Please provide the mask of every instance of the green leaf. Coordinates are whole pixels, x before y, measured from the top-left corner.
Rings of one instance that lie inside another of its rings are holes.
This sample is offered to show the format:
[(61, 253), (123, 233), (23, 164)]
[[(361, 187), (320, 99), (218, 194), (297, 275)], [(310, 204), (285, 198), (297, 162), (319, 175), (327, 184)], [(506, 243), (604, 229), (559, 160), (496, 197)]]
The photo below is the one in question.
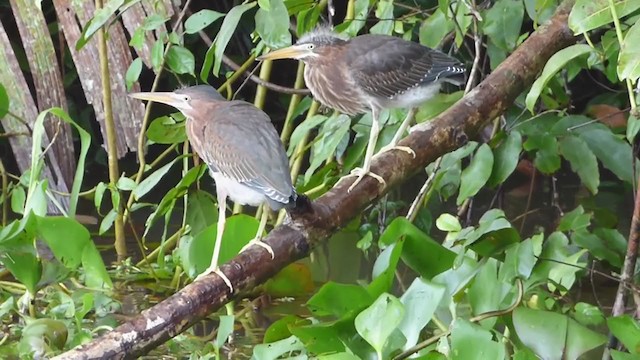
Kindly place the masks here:
[(291, 337), (273, 343), (265, 344), (260, 344), (256, 345), (253, 349), (253, 354), (252, 359), (277, 359), (282, 357), (280, 356), (293, 352), (300, 352), (305, 350), (304, 344), (295, 336), (292, 335)]
[(371, 306), (361, 312), (355, 319), (355, 326), (358, 333), (375, 349), (378, 354), (378, 359), (382, 359), (382, 351), (384, 346), (394, 330), (400, 325), (405, 313), (403, 305), (396, 297), (387, 293), (382, 293)]
[(63, 349), (67, 340), (68, 332), (67, 327), (63, 321), (45, 318), (30, 321), (22, 330), (21, 336), (19, 344), (20, 352), (24, 355), (30, 354), (31, 355), (48, 353), (52, 351), (59, 351)]
[[(588, 45), (584, 44), (575, 44), (557, 52), (549, 59), (540, 76), (533, 84), (529, 92), (526, 97), (525, 101), (527, 109), (533, 113), (536, 102), (545, 88), (550, 79), (570, 61), (576, 58), (592, 52), (592, 48)], [(585, 0), (591, 2), (591, 0)]]
[[(180, 242), (177, 250), (181, 264), (189, 276), (193, 278), (204, 271), (210, 265), (217, 232), (217, 224), (213, 224), (203, 230), (198, 234), (191, 237), (183, 237)], [(222, 238), (222, 243), (218, 263), (221, 264), (226, 262), (233, 258), (251, 239), (255, 238), (259, 225), (259, 221), (253, 217), (245, 214), (238, 214), (226, 218), (224, 232)], [(172, 194), (174, 197), (180, 194)]]
[(586, 326), (598, 326), (604, 322), (605, 318), (601, 310), (596, 306), (584, 302), (580, 302), (575, 305), (575, 313), (574, 317), (582, 324)]
[(163, 116), (153, 120), (147, 129), (146, 134), (149, 140), (159, 144), (170, 144), (181, 143), (187, 140), (185, 128), (185, 121), (176, 121), (172, 116)]
[(326, 121), (333, 121), (336, 117), (328, 117), (324, 115), (314, 115), (307, 118), (297, 126), (292, 133), (290, 138), (289, 145), (287, 152), (288, 155), (291, 156), (300, 142), (312, 129)]
[(628, 119), (627, 122), (626, 137), (628, 142), (633, 144), (636, 137), (636, 136), (640, 130), (640, 121), (637, 117), (632, 114), (630, 114)]
[(511, 131), (507, 137), (494, 151), (494, 160), (492, 172), (487, 184), (492, 187), (502, 184), (513, 172), (516, 168), (519, 160), (520, 153), (522, 149), (522, 135), (517, 131)]
[(169, 67), (174, 73), (179, 74), (189, 74), (194, 75), (195, 67), (195, 60), (193, 55), (190, 50), (178, 45), (174, 45), (169, 48), (166, 58), (166, 62)]
[(395, 20), (393, 14), (394, 6), (392, 0), (379, 0), (377, 6), (375, 13), (376, 17), (381, 20), (372, 27), (369, 32), (373, 34), (391, 35), (394, 27)]
[(528, 138), (523, 145), (523, 148), (528, 151), (538, 150), (535, 153), (534, 164), (540, 171), (546, 174), (551, 174), (555, 172), (560, 168), (561, 164), (558, 148), (558, 143), (556, 137), (546, 134), (540, 135), (533, 135)]
[(202, 30), (214, 22), (218, 19), (224, 16), (224, 14), (213, 10), (203, 9), (193, 14), (186, 20), (184, 25), (186, 34), (193, 34), (198, 32)]
[[(640, 48), (638, 45), (640, 42), (640, 22), (636, 22), (626, 33), (619, 57), (618, 61), (617, 72), (620, 79), (628, 79), (634, 82), (640, 77)], [(636, 2), (640, 4), (640, 0)]]
[(390, 291), (395, 277), (397, 265), (401, 255), (404, 243), (404, 239), (400, 239), (382, 251), (374, 263), (372, 279), (372, 282), (366, 287), (372, 297), (374, 298), (378, 297), (382, 293)]
[(634, 182), (633, 167), (628, 164), (633, 164), (633, 158), (631, 146), (626, 142), (614, 134), (607, 128), (594, 127), (580, 131), (579, 135), (585, 142), (591, 150), (607, 169), (611, 171), (622, 180), (631, 184)]
[(463, 229), (457, 217), (447, 213), (442, 213), (436, 221), (436, 226), (439, 230), (447, 232), (457, 232)]
[(41, 217), (36, 216), (38, 237), (47, 243), (56, 258), (62, 262), (68, 268), (74, 270), (81, 264), (83, 251), (85, 247), (92, 243), (88, 230), (76, 220), (71, 218), (54, 216)]
[[(569, 27), (578, 35), (610, 23), (613, 21), (609, 4), (609, 0), (577, 0), (573, 7), (568, 19)], [(640, 0), (614, 0), (615, 9), (619, 19), (631, 13), (640, 8)]]
[(164, 44), (162, 40), (163, 39), (158, 39), (154, 44), (151, 51), (151, 61), (153, 69), (156, 73), (158, 72), (163, 63), (164, 55)]
[(358, 33), (365, 25), (366, 20), (369, 12), (370, 0), (355, 0), (354, 10), (354, 14), (353, 19), (347, 19), (341, 24), (335, 27), (335, 32), (341, 33), (350, 37), (355, 37)]
[(581, 205), (569, 212), (565, 213), (560, 220), (560, 221), (556, 230), (564, 232), (586, 230), (590, 224), (591, 220), (591, 214), (585, 214), (584, 209)]
[(491, 41), (500, 48), (507, 51), (511, 51), (516, 47), (518, 38), (520, 34), (524, 12), (523, 2), (518, 0), (499, 0), (487, 11), (483, 23), (483, 30)]
[(115, 209), (111, 209), (104, 217), (101, 222), (99, 228), (99, 232), (97, 234), (102, 235), (109, 230), (112, 226), (118, 214), (117, 210)]
[[(473, 314), (478, 315), (482, 313), (499, 309), (504, 296), (503, 288), (509, 288), (498, 281), (498, 262), (494, 259), (489, 259), (481, 268), (467, 292)], [(494, 317), (482, 321), (480, 324), (487, 329), (492, 329), (498, 319)]]
[(607, 318), (607, 324), (610, 330), (617, 339), (628, 349), (631, 354), (640, 354), (640, 323), (628, 315), (624, 315), (620, 316)]
[(216, 335), (215, 345), (218, 349), (222, 348), (222, 347), (234, 330), (234, 322), (235, 318), (234, 315), (222, 315), (218, 318), (220, 319), (218, 327), (218, 331)]
[(42, 269), (35, 246), (35, 239), (37, 226), (35, 216), (31, 213), (26, 213), (28, 214), (19, 221), (16, 220), (5, 227), (0, 229), (0, 260), (16, 279), (22, 283), (32, 294), (36, 294), (36, 286), (41, 277)]
[(317, 293), (312, 296), (307, 303), (307, 306), (314, 316), (318, 317), (332, 315), (341, 318), (353, 312), (358, 312), (370, 305), (374, 299), (365, 288), (361, 286), (348, 284), (341, 284), (329, 281), (320, 288)]
[(110, 0), (100, 9), (95, 11), (94, 15), (85, 25), (75, 47), (78, 52), (91, 38), (100, 28), (106, 24), (120, 7), (124, 4), (125, 0)]
[(204, 63), (200, 75), (201, 79), (206, 82), (209, 74), (212, 70), (214, 76), (218, 76), (224, 52), (231, 38), (234, 33), (242, 15), (247, 11), (251, 9), (257, 5), (256, 1), (240, 5), (234, 6), (226, 15), (216, 38), (206, 54)]
[(323, 126), (317, 139), (315, 140), (311, 150), (311, 163), (305, 174), (305, 183), (307, 183), (317, 168), (332, 155), (334, 154), (339, 144), (345, 136), (348, 136), (350, 125), (350, 119), (347, 115), (341, 114), (332, 120), (324, 122)]
[(5, 117), (9, 110), (10, 100), (8, 96), (5, 88), (1, 82), (0, 85), (0, 119), (4, 117)]
[(575, 136), (568, 136), (560, 140), (559, 149), (561, 154), (570, 163), (572, 170), (578, 174), (582, 182), (593, 195), (597, 194), (600, 181), (598, 164), (596, 157), (583, 140)]
[(505, 359), (505, 345), (492, 340), (492, 334), (487, 330), (462, 318), (455, 319), (455, 321), (451, 330), (451, 360), (468, 360), (501, 359)]
[(189, 192), (188, 198), (185, 222), (190, 226), (192, 235), (196, 236), (208, 227), (215, 224), (218, 217), (218, 207), (212, 195), (207, 192), (200, 190)]
[(380, 237), (379, 244), (390, 245), (403, 238), (405, 242), (403, 246), (402, 258), (405, 264), (406, 264), (422, 276), (428, 279), (443, 272), (451, 267), (455, 258), (454, 253), (447, 249), (420, 230), (408, 220), (403, 217), (397, 217), (388, 226)]
[(271, 278), (264, 284), (264, 292), (269, 295), (279, 298), (286, 297), (298, 297), (307, 295), (313, 292), (314, 288), (314, 281), (312, 277), (311, 271), (306, 264), (298, 263), (292, 263), (284, 268)]
[(421, 44), (433, 48), (437, 48), (442, 40), (453, 28), (452, 22), (447, 19), (442, 11), (439, 8), (434, 11), (434, 13), (430, 16), (420, 25), (419, 34), (419, 40)]
[(256, 31), (270, 49), (279, 49), (291, 45), (292, 40), (289, 30), (289, 17), (288, 12), (283, 0), (270, 0), (268, 9), (259, 8), (255, 16)]
[(443, 297), (445, 288), (442, 286), (418, 277), (412, 283), (400, 299), (406, 311), (401, 323), (399, 325), (400, 330), (406, 338), (406, 342), (403, 349), (405, 350), (417, 344), (421, 331), (431, 320)]
[(141, 182), (140, 182), (136, 188), (132, 193), (135, 199), (138, 200), (145, 195), (157, 185), (164, 175), (168, 174), (167, 173), (174, 164), (181, 159), (181, 157), (177, 157), (169, 163), (155, 171)]
[(460, 190), (456, 201), (457, 205), (461, 205), (466, 199), (477, 194), (481, 188), (485, 185), (490, 176), (494, 161), (492, 152), (490, 148), (487, 144), (482, 144), (478, 149), (469, 166), (462, 171)]
[(133, 85), (138, 79), (141, 73), (142, 69), (142, 59), (138, 57), (134, 60), (132, 62), (128, 68), (125, 75), (125, 79), (127, 91), (131, 91)]
[(112, 289), (113, 285), (104, 263), (101, 255), (93, 243), (89, 243), (84, 249), (82, 253), (82, 264), (84, 272), (84, 282), (87, 287), (94, 289)]

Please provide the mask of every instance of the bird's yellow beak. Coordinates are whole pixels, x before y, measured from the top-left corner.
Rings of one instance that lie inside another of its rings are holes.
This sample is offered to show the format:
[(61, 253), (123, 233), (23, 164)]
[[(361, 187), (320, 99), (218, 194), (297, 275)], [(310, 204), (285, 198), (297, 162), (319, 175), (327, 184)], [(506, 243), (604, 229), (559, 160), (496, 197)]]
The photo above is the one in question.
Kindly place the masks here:
[(130, 97), (142, 100), (146, 100), (165, 104), (179, 108), (182, 103), (184, 103), (184, 98), (177, 94), (173, 92), (139, 92), (129, 94)]
[(270, 52), (257, 58), (258, 61), (266, 60), (287, 59), (294, 59), (298, 58), (308, 52), (308, 50), (297, 45), (293, 45), (288, 47)]

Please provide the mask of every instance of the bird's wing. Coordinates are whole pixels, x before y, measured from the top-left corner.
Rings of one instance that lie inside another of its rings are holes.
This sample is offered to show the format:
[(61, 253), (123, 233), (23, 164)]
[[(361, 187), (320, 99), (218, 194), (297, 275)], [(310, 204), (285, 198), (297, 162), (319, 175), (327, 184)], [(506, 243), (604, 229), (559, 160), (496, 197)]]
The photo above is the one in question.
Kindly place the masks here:
[(209, 111), (208, 116), (213, 120), (208, 120), (203, 127), (194, 126), (195, 132), (200, 132), (199, 136), (204, 139), (204, 144), (198, 144), (192, 141), (195, 150), (214, 170), (221, 173), (225, 176), (264, 194), (271, 199), (280, 203), (287, 204), (290, 198), (296, 194), (291, 182), (287, 156), (279, 137), (267, 114), (250, 104), (243, 101), (232, 101)]
[(453, 81), (464, 77), (465, 68), (458, 60), (439, 51), (430, 49), (416, 43), (407, 41), (396, 37), (379, 35), (363, 35), (352, 39), (345, 55), (355, 81), (365, 92), (377, 97), (392, 98), (406, 91), (419, 85), (448, 80)]

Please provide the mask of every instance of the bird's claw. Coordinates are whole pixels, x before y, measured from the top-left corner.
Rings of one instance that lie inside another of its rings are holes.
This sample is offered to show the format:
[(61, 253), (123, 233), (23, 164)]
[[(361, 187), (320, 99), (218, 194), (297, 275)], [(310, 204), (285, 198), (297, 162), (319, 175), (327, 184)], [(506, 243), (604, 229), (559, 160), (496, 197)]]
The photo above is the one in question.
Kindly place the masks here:
[(373, 177), (375, 179), (381, 184), (385, 185), (386, 181), (380, 176), (376, 174), (371, 172), (370, 170), (366, 170), (362, 168), (354, 168), (348, 176), (348, 177), (353, 176), (357, 176), (356, 180), (352, 183), (348, 189), (348, 192), (351, 192), (364, 177), (366, 175)]
[(216, 274), (223, 280), (230, 290), (231, 293), (233, 293), (234, 289), (231, 282), (228, 278), (219, 268), (220, 267), (212, 268), (210, 267), (204, 271), (195, 278), (194, 282), (197, 281), (201, 280), (212, 273)]
[(256, 245), (261, 247), (268, 251), (271, 256), (271, 259), (274, 259), (275, 255), (275, 254), (273, 250), (269, 245), (262, 241), (260, 237), (256, 237), (247, 243), (239, 252), (243, 252), (253, 245)]
[(381, 148), (379, 152), (378, 153), (374, 155), (374, 157), (388, 151), (394, 150), (398, 150), (406, 152), (414, 158), (416, 157), (415, 151), (409, 147), (407, 146), (403, 146), (393, 145), (389, 144)]

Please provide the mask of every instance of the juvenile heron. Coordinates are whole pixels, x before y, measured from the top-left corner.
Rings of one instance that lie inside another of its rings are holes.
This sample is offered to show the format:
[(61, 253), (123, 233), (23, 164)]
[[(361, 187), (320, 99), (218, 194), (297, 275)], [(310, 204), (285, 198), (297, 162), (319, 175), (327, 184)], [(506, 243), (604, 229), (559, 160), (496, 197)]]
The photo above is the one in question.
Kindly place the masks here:
[[(169, 92), (134, 93), (129, 96), (139, 99), (163, 103), (175, 107), (186, 116), (186, 134), (194, 150), (207, 165), (216, 185), (217, 198), (219, 209), (216, 240), (210, 266), (196, 280), (213, 272), (218, 273), (233, 292), (233, 287), (228, 279), (218, 268), (218, 260), (225, 223), (226, 199), (245, 205), (258, 206), (265, 203), (274, 211), (295, 206), (297, 195), (291, 181), (286, 153), (283, 145), (267, 114), (253, 105), (243, 101), (226, 101), (212, 86), (200, 85)], [(257, 235), (247, 246), (254, 244), (263, 247), (274, 257), (273, 250), (260, 239), (266, 225), (268, 211), (264, 209)]]
[(368, 34), (348, 39), (324, 27), (320, 27), (301, 37), (295, 45), (271, 52), (258, 58), (258, 60), (292, 58), (305, 62), (304, 76), (305, 82), (315, 98), (324, 105), (335, 109), (347, 115), (354, 115), (371, 111), (373, 121), (363, 167), (354, 169), (352, 175), (358, 176), (356, 181), (350, 186), (349, 190), (356, 186), (365, 175), (369, 175), (384, 183), (381, 177), (369, 171), (380, 128), (379, 115), (382, 109), (399, 108), (408, 108), (409, 112), (390, 143), (381, 149), (381, 152), (396, 149), (405, 151), (415, 156), (413, 150), (407, 147), (396, 146), (416, 113), (416, 107), (438, 93), (442, 82), (463, 83), (465, 76), (465, 68), (461, 62), (439, 51), (392, 36)]

